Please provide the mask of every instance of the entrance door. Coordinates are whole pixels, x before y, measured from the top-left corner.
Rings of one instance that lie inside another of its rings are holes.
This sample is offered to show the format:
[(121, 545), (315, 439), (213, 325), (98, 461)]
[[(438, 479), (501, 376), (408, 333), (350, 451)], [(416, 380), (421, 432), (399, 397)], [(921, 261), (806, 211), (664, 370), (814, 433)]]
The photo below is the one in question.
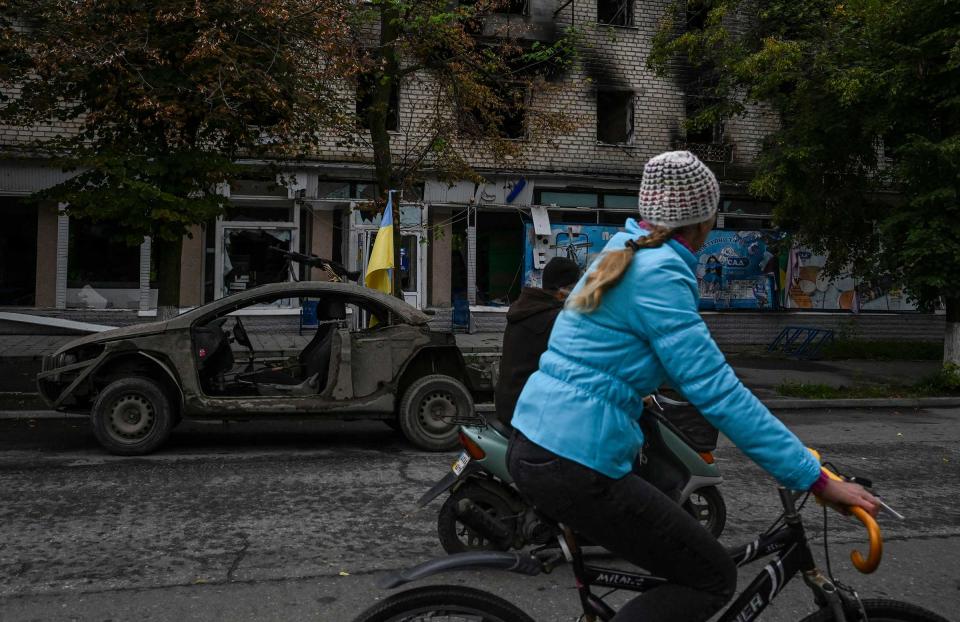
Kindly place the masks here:
[(3, 219), (4, 226), (0, 234), (0, 305), (31, 306), (35, 304), (38, 214), (36, 206), (23, 204), (13, 197), (0, 197), (0, 215)]
[[(400, 231), (400, 271), (401, 287), (405, 302), (421, 310), (426, 300), (425, 276), (426, 272), (426, 254), (421, 244), (424, 235), (419, 231)], [(360, 268), (365, 275), (377, 232), (377, 229), (364, 229), (359, 232), (359, 256), (363, 258)]]

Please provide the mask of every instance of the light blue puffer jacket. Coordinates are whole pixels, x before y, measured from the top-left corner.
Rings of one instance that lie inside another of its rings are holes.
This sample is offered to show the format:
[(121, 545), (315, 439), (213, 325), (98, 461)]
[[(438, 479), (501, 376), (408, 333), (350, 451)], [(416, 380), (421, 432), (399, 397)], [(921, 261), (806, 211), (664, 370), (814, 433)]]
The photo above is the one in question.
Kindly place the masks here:
[[(819, 465), (799, 440), (736, 378), (698, 312), (697, 261), (694, 254), (673, 239), (661, 247), (639, 250), (619, 283), (605, 293), (600, 306), (588, 314), (565, 308), (554, 326), (547, 351), (541, 357), (539, 371), (530, 377), (519, 399), (512, 424), (534, 443), (615, 479), (630, 472), (644, 440), (638, 421), (643, 409), (642, 398), (666, 382), (678, 390), (745, 453), (786, 487), (804, 491), (819, 477)], [(630, 218), (625, 231), (614, 236), (604, 250), (621, 250), (627, 241), (648, 233)]]

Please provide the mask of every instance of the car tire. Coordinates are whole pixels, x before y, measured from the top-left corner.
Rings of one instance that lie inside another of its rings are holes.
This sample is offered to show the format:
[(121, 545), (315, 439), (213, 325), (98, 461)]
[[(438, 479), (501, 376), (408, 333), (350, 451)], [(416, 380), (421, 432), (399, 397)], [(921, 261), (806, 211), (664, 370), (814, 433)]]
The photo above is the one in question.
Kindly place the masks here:
[(156, 381), (145, 377), (132, 377), (115, 380), (106, 386), (98, 395), (91, 412), (91, 423), (96, 439), (107, 452), (119, 455), (143, 455), (153, 451), (165, 442), (174, 426), (175, 416), (168, 395)]
[(458, 444), (459, 422), (472, 416), (474, 408), (472, 397), (467, 388), (457, 379), (444, 375), (436, 374), (422, 377), (411, 384), (402, 397), (398, 415), (401, 430), (409, 441), (419, 448), (428, 451), (444, 451), (452, 449)]

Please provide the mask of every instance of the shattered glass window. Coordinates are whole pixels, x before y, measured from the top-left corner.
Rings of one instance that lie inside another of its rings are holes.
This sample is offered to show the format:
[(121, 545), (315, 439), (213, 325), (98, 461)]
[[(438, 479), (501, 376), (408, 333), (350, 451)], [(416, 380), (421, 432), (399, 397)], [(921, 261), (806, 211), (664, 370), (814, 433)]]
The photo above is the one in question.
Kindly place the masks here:
[(290, 229), (257, 229), (223, 228), (223, 288), (222, 295), (226, 296), (268, 283), (290, 281), (290, 268), (286, 257), (275, 249), (296, 250), (291, 248), (293, 233)]
[(597, 9), (597, 22), (617, 26), (632, 26), (634, 23), (633, 17), (634, 11), (634, 4), (633, 0), (598, 0)]

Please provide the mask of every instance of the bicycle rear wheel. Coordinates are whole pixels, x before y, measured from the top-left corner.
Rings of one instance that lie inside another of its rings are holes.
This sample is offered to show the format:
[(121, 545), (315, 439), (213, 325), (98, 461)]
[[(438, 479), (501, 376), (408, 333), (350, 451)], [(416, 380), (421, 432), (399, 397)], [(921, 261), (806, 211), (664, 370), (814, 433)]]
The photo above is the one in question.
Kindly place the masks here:
[(354, 622), (428, 622), (432, 620), (447, 622), (534, 622), (528, 615), (510, 603), (489, 593), (468, 587), (435, 585), (422, 587), (398, 593), (371, 607), (356, 618)]
[[(935, 613), (912, 604), (900, 601), (873, 599), (866, 599), (862, 601), (867, 618), (871, 622), (948, 622), (950, 621)], [(829, 610), (823, 610), (804, 618), (802, 622), (831, 622), (834, 618)]]

